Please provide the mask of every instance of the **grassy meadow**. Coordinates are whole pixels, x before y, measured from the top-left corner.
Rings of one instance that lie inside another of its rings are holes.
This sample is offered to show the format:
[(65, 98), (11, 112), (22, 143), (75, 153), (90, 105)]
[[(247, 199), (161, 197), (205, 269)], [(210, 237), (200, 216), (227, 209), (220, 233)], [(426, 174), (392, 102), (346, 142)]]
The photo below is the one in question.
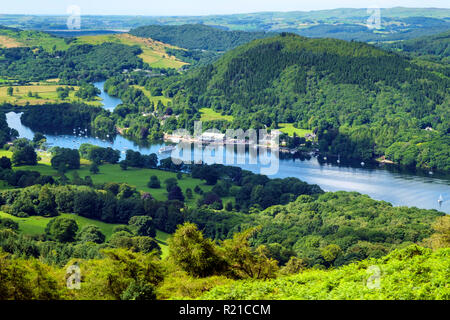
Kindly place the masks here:
[(295, 128), (293, 124), (287, 123), (281, 123), (283, 124), (279, 124), (280, 129), (279, 130), (284, 133), (288, 134), (289, 136), (293, 137), (294, 133), (299, 137), (305, 137), (306, 134), (311, 134), (313, 133), (312, 130), (303, 129)]
[[(80, 88), (76, 86), (72, 86), (75, 90), (69, 92), (69, 97), (64, 100), (60, 99), (56, 91), (58, 87), (66, 87), (58, 85), (43, 83), (20, 86), (12, 86), (13, 90), (12, 96), (8, 95), (7, 90), (9, 86), (0, 86), (0, 103), (9, 103), (14, 105), (23, 106), (28, 104), (33, 105), (39, 105), (49, 103), (72, 102), (81, 102), (96, 106), (101, 106), (101, 98), (97, 97), (95, 101), (89, 101), (81, 99), (75, 96), (75, 94)], [(33, 96), (29, 97), (29, 92), (31, 92)]]
[(201, 114), (201, 121), (217, 121), (222, 120), (231, 122), (234, 119), (233, 116), (229, 115), (222, 115), (219, 113), (210, 108), (203, 108), (199, 110)]

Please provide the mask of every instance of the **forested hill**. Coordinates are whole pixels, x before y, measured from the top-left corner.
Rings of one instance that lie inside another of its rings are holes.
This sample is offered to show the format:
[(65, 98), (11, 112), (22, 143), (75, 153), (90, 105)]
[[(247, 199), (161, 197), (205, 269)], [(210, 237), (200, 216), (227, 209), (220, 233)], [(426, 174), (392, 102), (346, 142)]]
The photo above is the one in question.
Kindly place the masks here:
[(433, 73), (396, 54), (390, 53), (363, 43), (329, 39), (310, 39), (291, 34), (282, 35), (265, 39), (259, 39), (228, 52), (217, 62), (194, 72), (170, 84), (165, 83), (166, 94), (175, 95), (176, 107), (189, 113), (208, 106), (221, 113), (234, 115), (234, 127), (262, 127), (277, 128), (279, 123), (294, 123), (297, 127), (307, 129), (318, 129), (321, 151), (351, 158), (370, 159), (385, 155), (396, 162), (411, 166), (435, 168), (450, 170), (449, 114), (449, 78), (439, 73)]
[(268, 37), (275, 33), (257, 32), (233, 31), (228, 31), (221, 28), (208, 26), (199, 24), (193, 25), (187, 24), (179, 26), (171, 26), (153, 25), (141, 27), (131, 30), (130, 34), (136, 36), (149, 38), (173, 45), (183, 48), (194, 50), (194, 49), (216, 51), (226, 51), (256, 39)]
[(385, 46), (383, 47), (395, 49), (410, 53), (414, 56), (417, 56), (431, 60), (440, 61), (446, 63), (450, 63), (450, 31), (431, 36), (422, 37), (405, 41), (392, 43), (383, 45)]

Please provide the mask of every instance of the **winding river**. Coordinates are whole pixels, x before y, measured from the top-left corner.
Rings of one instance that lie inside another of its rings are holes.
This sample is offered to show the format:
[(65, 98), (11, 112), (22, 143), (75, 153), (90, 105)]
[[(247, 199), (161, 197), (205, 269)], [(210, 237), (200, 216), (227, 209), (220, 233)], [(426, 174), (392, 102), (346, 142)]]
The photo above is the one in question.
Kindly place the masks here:
[[(337, 164), (337, 162), (327, 163), (315, 157), (308, 159), (280, 159), (278, 172), (269, 176), (275, 178), (296, 177), (311, 184), (317, 184), (327, 191), (356, 191), (370, 196), (375, 199), (389, 202), (396, 206), (405, 206), (439, 210), (450, 214), (450, 176), (401, 170), (387, 166), (377, 165), (373, 166), (349, 165)], [(77, 148), (84, 143), (89, 143), (104, 147), (111, 147), (121, 151), (123, 157), (127, 149), (139, 151), (144, 154), (157, 153), (164, 143), (148, 145), (141, 145), (119, 135), (112, 141), (103, 140), (85, 135), (81, 128), (76, 128), (74, 135), (46, 135), (49, 146), (57, 146), (71, 148)], [(235, 161), (234, 165), (260, 174), (262, 166), (260, 156), (253, 157), (248, 151), (240, 154), (235, 152), (231, 154), (224, 150), (224, 157), (228, 156), (242, 161)], [(8, 125), (12, 128), (18, 130), (20, 137), (32, 139), (34, 135), (32, 130), (22, 125), (20, 118), (21, 114), (11, 112), (6, 114)], [(112, 111), (121, 101), (106, 94), (103, 89), (103, 82), (99, 82), (94, 85), (101, 90), (101, 96), (105, 109)], [(203, 156), (204, 162), (209, 163), (214, 162), (211, 156), (207, 159), (202, 149), (192, 148), (190, 157)], [(444, 200), (440, 205), (437, 201), (441, 195)], [(157, 155), (161, 158), (170, 156), (170, 154)], [(259, 164), (251, 164), (252, 160)]]

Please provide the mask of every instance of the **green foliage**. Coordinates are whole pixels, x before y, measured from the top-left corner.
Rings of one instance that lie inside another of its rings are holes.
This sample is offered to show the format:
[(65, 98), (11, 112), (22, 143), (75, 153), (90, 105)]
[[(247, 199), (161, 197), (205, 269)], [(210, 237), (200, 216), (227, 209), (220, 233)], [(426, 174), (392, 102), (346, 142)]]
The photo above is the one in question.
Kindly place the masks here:
[(98, 174), (100, 171), (98, 166), (96, 162), (93, 162), (89, 169), (89, 171), (93, 174)]
[(120, 151), (112, 149), (111, 147), (104, 148), (94, 145), (85, 143), (80, 146), (79, 151), (80, 155), (85, 159), (87, 159), (99, 164), (103, 162), (107, 162), (111, 164), (115, 164), (119, 161), (120, 157)]
[(81, 290), (77, 290), (77, 299), (100, 299), (109, 300), (134, 299), (138, 300), (143, 299), (154, 299), (153, 288), (161, 282), (163, 276), (160, 263), (155, 256), (150, 254), (134, 253), (121, 249), (111, 249), (103, 251), (104, 259), (98, 260), (87, 260), (79, 261), (80, 267), (83, 272), (83, 279), (81, 285)]
[(34, 259), (30, 260), (20, 259), (11, 259), (11, 255), (3, 253), (0, 249), (0, 300), (57, 300), (69, 297), (64, 291), (63, 283), (58, 281), (56, 270)]
[(384, 47), (396, 50), (400, 50), (407, 53), (411, 54), (416, 57), (419, 57), (433, 61), (440, 61), (446, 63), (450, 62), (450, 33), (449, 31), (442, 33), (434, 35), (403, 41), (395, 42), (382, 45)]
[(241, 279), (249, 278), (258, 279), (266, 279), (275, 278), (278, 270), (277, 261), (268, 257), (268, 252), (266, 246), (260, 246), (255, 249), (250, 247), (249, 239), (258, 229), (250, 229), (240, 233), (235, 234), (232, 239), (223, 240), (221, 247), (225, 259), (230, 266), (230, 272), (232, 276)]
[[(0, 75), (12, 77), (26, 81), (36, 81), (54, 78), (59, 78), (62, 83), (71, 84), (90, 82), (107, 78), (116, 74), (120, 74), (126, 68), (143, 68), (143, 61), (137, 56), (143, 52), (138, 46), (130, 46), (114, 43), (105, 43), (95, 46), (86, 44), (73, 46), (64, 51), (50, 52), (39, 49), (35, 50), (26, 47), (12, 48), (0, 48), (0, 56), (4, 57), (4, 62), (0, 66)], [(86, 88), (81, 91), (80, 95), (85, 96), (89, 98), (93, 96), (95, 90)]]
[(13, 166), (32, 165), (37, 165), (37, 155), (34, 148), (28, 140), (24, 139), (17, 139), (14, 144), (13, 154), (11, 159)]
[(59, 170), (64, 166), (64, 173), (68, 169), (80, 169), (80, 155), (78, 150), (74, 149), (55, 147), (54, 146), (51, 150), (52, 157), (51, 162), (52, 167)]
[(93, 242), (99, 244), (103, 243), (105, 240), (105, 236), (101, 231), (99, 227), (94, 225), (85, 225), (77, 235), (77, 240), (83, 242)]
[(204, 238), (202, 233), (197, 228), (194, 224), (186, 223), (182, 226), (179, 226), (174, 234), (169, 241), (169, 248), (170, 256), (180, 267), (191, 275), (198, 277), (203, 277), (215, 274), (223, 270), (225, 266), (225, 261), (220, 257), (216, 247), (210, 239)]
[[(90, 133), (94, 127), (103, 134), (110, 134), (112, 137), (115, 133), (115, 129), (113, 125), (112, 129), (109, 121), (102, 122), (107, 112), (101, 108), (80, 104), (70, 104), (58, 104), (34, 106), (27, 108), (21, 118), (22, 123), (33, 130), (45, 133), (60, 133), (73, 134), (73, 129), (87, 129), (86, 133)], [(96, 123), (93, 122), (97, 119)]]
[(156, 229), (152, 218), (147, 216), (133, 216), (128, 223), (130, 227), (134, 229), (135, 233), (140, 236), (145, 236), (154, 238), (156, 235)]
[(151, 176), (150, 181), (148, 183), (148, 187), (153, 189), (157, 189), (161, 188), (160, 180), (159, 180), (157, 176)]
[(100, 90), (93, 85), (91, 84), (86, 84), (83, 84), (75, 94), (75, 96), (80, 98), (84, 100), (93, 101), (101, 92)]
[(435, 232), (432, 234), (430, 238), (424, 239), (424, 243), (425, 243), (431, 247), (436, 250), (440, 248), (446, 248), (450, 247), (450, 216), (446, 215), (437, 219), (433, 226), (432, 226)]
[(78, 230), (78, 226), (75, 220), (63, 217), (58, 217), (53, 219), (47, 224), (45, 232), (50, 239), (61, 242), (71, 242), (75, 240), (75, 237)]
[[(305, 270), (296, 275), (265, 281), (237, 281), (232, 284), (215, 288), (201, 296), (200, 299), (228, 300), (248, 299), (256, 300), (345, 300), (448, 300), (450, 292), (447, 287), (450, 249), (442, 249), (433, 253), (430, 249), (413, 246), (403, 249), (394, 251), (389, 255), (381, 259), (366, 260), (333, 270)], [(367, 284), (371, 275), (369, 266), (376, 266), (380, 268), (380, 289), (371, 289)]]

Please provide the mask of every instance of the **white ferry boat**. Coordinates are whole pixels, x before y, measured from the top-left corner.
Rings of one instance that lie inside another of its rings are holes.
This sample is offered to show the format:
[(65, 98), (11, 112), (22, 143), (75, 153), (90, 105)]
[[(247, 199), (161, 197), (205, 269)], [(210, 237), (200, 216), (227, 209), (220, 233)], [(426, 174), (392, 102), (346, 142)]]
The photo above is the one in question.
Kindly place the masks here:
[(173, 151), (177, 148), (174, 146), (167, 146), (160, 148), (158, 152), (161, 153), (168, 153)]

